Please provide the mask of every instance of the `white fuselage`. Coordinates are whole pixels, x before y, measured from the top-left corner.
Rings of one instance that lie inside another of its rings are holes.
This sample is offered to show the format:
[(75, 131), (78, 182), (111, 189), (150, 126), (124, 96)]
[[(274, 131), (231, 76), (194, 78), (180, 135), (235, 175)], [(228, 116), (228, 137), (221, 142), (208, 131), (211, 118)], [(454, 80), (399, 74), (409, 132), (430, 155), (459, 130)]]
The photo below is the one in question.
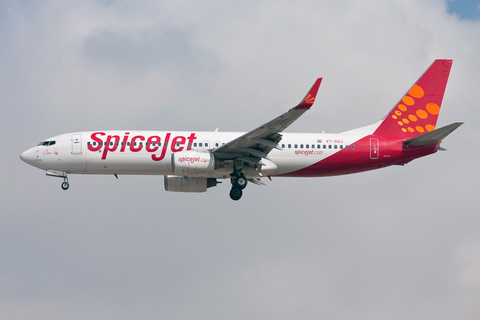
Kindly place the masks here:
[[(206, 153), (242, 135), (238, 132), (176, 132), (154, 131), (130, 131), (116, 130), (112, 131), (81, 132), (64, 134), (47, 139), (50, 145), (39, 145), (24, 152), (21, 157), (39, 169), (61, 171), (71, 174), (113, 174), (136, 175), (171, 175), (175, 174), (172, 169), (172, 152), (196, 151), (200, 154)], [(256, 170), (246, 167), (245, 175), (249, 177), (270, 176), (285, 174), (300, 170), (320, 161), (346, 148), (350, 148), (353, 143), (362, 137), (356, 134), (292, 133), (284, 133), (280, 144), (282, 150), (274, 149), (268, 154), (268, 158), (262, 160), (261, 170)], [(209, 172), (195, 172), (183, 175), (190, 176), (216, 178), (228, 178), (233, 169), (233, 164), (226, 161), (221, 167)]]

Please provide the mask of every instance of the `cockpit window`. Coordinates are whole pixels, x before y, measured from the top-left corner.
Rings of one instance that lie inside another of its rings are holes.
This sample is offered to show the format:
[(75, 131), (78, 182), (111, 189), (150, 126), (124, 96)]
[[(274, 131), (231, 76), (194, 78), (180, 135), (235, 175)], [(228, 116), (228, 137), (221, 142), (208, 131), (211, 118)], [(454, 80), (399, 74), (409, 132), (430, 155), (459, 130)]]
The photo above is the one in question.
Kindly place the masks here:
[(37, 146), (50, 146), (55, 144), (57, 142), (55, 141), (44, 141), (40, 142)]

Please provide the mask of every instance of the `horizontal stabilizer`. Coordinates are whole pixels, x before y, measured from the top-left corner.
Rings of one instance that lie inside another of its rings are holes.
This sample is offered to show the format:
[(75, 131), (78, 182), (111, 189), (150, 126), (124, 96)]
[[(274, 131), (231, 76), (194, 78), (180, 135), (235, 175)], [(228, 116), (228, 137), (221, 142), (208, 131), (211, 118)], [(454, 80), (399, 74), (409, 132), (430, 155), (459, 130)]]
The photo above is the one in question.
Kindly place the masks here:
[(421, 146), (434, 145), (440, 142), (451, 133), (456, 129), (464, 123), (462, 122), (456, 122), (438, 129), (428, 132), (412, 138), (408, 139), (403, 142), (405, 145), (416, 146)]

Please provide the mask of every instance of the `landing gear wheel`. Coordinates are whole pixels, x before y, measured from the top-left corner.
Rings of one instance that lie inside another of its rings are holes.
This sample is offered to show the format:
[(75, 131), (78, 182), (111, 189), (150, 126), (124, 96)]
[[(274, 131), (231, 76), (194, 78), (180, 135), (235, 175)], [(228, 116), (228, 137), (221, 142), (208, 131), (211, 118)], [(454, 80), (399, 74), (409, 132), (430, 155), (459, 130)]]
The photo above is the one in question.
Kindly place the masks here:
[(237, 177), (234, 181), (234, 186), (242, 190), (247, 186), (247, 180), (244, 175)]
[(233, 187), (230, 192), (230, 198), (235, 201), (239, 200), (242, 196), (243, 193), (241, 189)]
[(69, 188), (69, 184), (66, 180), (65, 182), (63, 182), (61, 186), (63, 190), (67, 190)]

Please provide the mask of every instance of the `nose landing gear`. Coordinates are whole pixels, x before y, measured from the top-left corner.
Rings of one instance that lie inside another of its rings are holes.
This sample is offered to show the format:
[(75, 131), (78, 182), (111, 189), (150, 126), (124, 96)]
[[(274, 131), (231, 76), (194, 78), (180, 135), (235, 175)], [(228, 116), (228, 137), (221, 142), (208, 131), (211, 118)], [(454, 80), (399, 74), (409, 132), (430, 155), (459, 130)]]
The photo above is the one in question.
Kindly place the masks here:
[(69, 188), (69, 184), (67, 176), (64, 176), (64, 181), (61, 185), (61, 187), (63, 190), (67, 190)]

